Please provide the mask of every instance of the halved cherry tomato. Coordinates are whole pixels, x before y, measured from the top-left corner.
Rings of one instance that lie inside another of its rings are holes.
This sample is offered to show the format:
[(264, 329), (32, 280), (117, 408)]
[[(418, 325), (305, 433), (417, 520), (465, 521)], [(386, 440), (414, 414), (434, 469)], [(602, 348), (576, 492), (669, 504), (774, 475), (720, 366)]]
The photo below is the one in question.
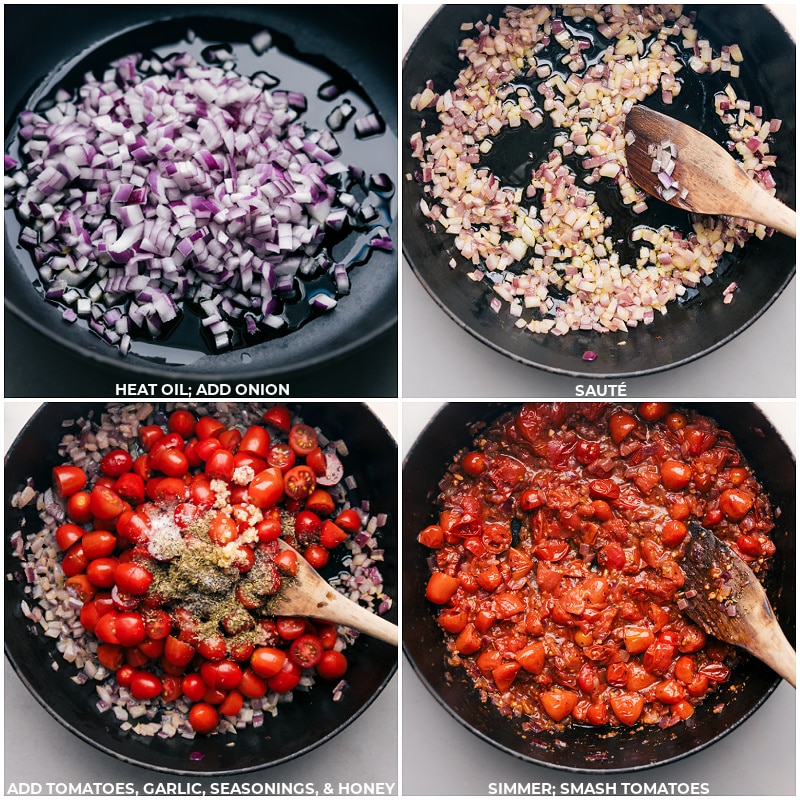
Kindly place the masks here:
[(56, 528), (56, 542), (59, 548), (63, 551), (67, 550), (81, 539), (86, 533), (85, 529), (73, 523), (65, 523)]
[(90, 504), (91, 493), (84, 491), (78, 491), (71, 495), (67, 500), (66, 509), (67, 515), (69, 519), (78, 524), (85, 524), (92, 520), (93, 516)]
[(274, 557), (274, 563), (281, 571), (290, 576), (294, 576), (297, 574), (298, 564), (297, 554), (292, 550), (283, 550)]
[(295, 465), (297, 458), (296, 454), (286, 442), (277, 442), (268, 450), (267, 462), (270, 466), (285, 471), (289, 469)]
[(87, 479), (86, 473), (79, 467), (72, 465), (61, 465), (53, 468), (52, 473), (52, 481), (54, 490), (59, 497), (67, 498), (79, 491), (86, 485)]
[(270, 437), (268, 431), (264, 428), (260, 426), (251, 426), (246, 431), (239, 445), (239, 452), (245, 452), (263, 459), (267, 459), (270, 443)]
[(251, 502), (259, 508), (268, 508), (277, 504), (283, 495), (284, 489), (284, 482), (282, 473), (277, 468), (268, 468), (255, 476), (249, 485), (248, 492)]
[(207, 415), (199, 418), (195, 426), (195, 435), (201, 440), (216, 436), (219, 432), (225, 429), (225, 425), (214, 417)]
[(324, 546), (317, 544), (311, 544), (303, 552), (303, 556), (306, 560), (313, 568), (318, 570), (323, 568), (329, 561), (329, 552)]
[(277, 631), (281, 638), (288, 640), (293, 640), (299, 637), (305, 632), (307, 625), (305, 619), (300, 617), (289, 617), (283, 616), (276, 619)]
[(348, 538), (346, 532), (336, 524), (328, 520), (324, 520), (320, 533), (320, 543), (329, 550), (335, 549), (339, 545), (343, 543)]
[(145, 452), (149, 452), (154, 445), (164, 436), (164, 432), (160, 426), (156, 425), (151, 425), (147, 426), (144, 426), (139, 429), (139, 439), (143, 449)]
[(114, 574), (116, 584), (120, 591), (132, 595), (141, 595), (145, 593), (153, 581), (153, 575), (147, 568), (140, 564), (130, 561), (131, 562), (120, 563), (116, 568)]
[(426, 589), (426, 596), (429, 601), (440, 605), (448, 602), (452, 598), (459, 586), (459, 580), (456, 578), (437, 571), (432, 573), (428, 581)]
[(317, 476), (325, 476), (327, 472), (327, 460), (325, 455), (320, 447), (315, 447), (306, 457), (306, 464), (314, 471)]
[(293, 425), (289, 432), (288, 441), (291, 448), (299, 455), (307, 456), (310, 453), (318, 446), (318, 437), (316, 431), (310, 426), (303, 423)]
[(323, 654), (324, 650), (322, 643), (316, 635), (312, 634), (305, 634), (293, 640), (288, 653), (290, 659), (301, 668), (307, 668), (315, 666), (320, 660)]
[(86, 556), (90, 560), (111, 555), (117, 547), (117, 537), (112, 533), (108, 531), (97, 530), (86, 533), (82, 538), (83, 545)]
[(323, 516), (327, 516), (333, 513), (335, 509), (335, 503), (330, 493), (324, 489), (317, 488), (309, 496), (305, 503), (305, 508)]
[(133, 469), (133, 460), (131, 456), (127, 451), (120, 448), (114, 448), (104, 455), (100, 463), (101, 472), (105, 475), (110, 477), (117, 478)]
[(256, 674), (263, 678), (269, 678), (277, 674), (283, 666), (288, 656), (285, 651), (272, 647), (258, 647), (254, 651), (250, 659), (250, 663), (251, 667)]
[(283, 405), (276, 405), (269, 408), (262, 416), (263, 420), (274, 427), (284, 432), (289, 432), (291, 425), (291, 413), (287, 406)]
[(214, 706), (206, 702), (198, 702), (193, 705), (189, 712), (188, 720), (193, 730), (201, 734), (208, 734), (215, 730), (219, 724), (219, 713)]
[(352, 508), (342, 510), (334, 521), (340, 527), (349, 533), (357, 533), (361, 527), (361, 519), (357, 511)]
[(93, 515), (101, 520), (111, 520), (119, 516), (125, 509), (125, 504), (121, 497), (113, 490), (103, 485), (96, 484), (91, 492), (90, 505)]
[(309, 467), (305, 465), (297, 465), (286, 472), (283, 479), (283, 483), (284, 491), (289, 498), (296, 499), (302, 499), (311, 495), (316, 486), (316, 477), (314, 471)]
[(294, 689), (300, 681), (301, 675), (301, 668), (288, 658), (287, 659), (278, 673), (267, 680), (268, 687), (273, 691), (282, 694)]

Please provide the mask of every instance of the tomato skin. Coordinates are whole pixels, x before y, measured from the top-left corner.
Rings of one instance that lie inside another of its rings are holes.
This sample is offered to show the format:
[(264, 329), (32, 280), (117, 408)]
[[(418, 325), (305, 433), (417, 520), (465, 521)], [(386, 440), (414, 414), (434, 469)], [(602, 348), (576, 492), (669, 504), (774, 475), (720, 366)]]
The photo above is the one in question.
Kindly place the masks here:
[(201, 666), (200, 670), (200, 674), (203, 680), (209, 688), (219, 690), (229, 690), (237, 688), (241, 681), (242, 675), (242, 671), (238, 664), (231, 660), (226, 659), (215, 663), (206, 663)]
[(238, 449), (243, 436), (238, 429), (232, 428), (220, 432), (216, 437), (219, 441), (223, 449), (235, 454)]
[(690, 466), (684, 462), (679, 461), (672, 459), (667, 459), (661, 466), (660, 470), (661, 480), (664, 487), (669, 491), (680, 491), (688, 486), (692, 478), (692, 471)]
[(297, 574), (298, 564), (297, 554), (292, 550), (282, 550), (279, 554), (274, 557), (274, 563), (282, 572), (291, 576), (295, 576)]
[(528, 672), (534, 674), (540, 674), (544, 668), (545, 658), (545, 652), (543, 643), (539, 642), (535, 642), (516, 654), (516, 661)]
[(196, 417), (191, 411), (184, 409), (177, 409), (170, 414), (167, 421), (167, 427), (168, 431), (176, 433), (185, 439), (190, 438), (194, 431), (196, 423)]
[(675, 548), (682, 543), (688, 531), (687, 527), (683, 522), (676, 520), (670, 520), (664, 523), (661, 532), (661, 541), (667, 547)]
[(662, 419), (671, 411), (672, 407), (670, 403), (662, 402), (644, 402), (639, 404), (638, 408), (638, 412), (641, 417), (648, 421), (656, 421)]
[(335, 625), (328, 623), (324, 623), (316, 622), (317, 633), (323, 646), (327, 650), (331, 649), (335, 646), (338, 639), (338, 633)]
[(572, 711), (575, 707), (578, 701), (578, 697), (577, 693), (567, 690), (557, 689), (552, 689), (541, 693), (540, 697), (542, 705), (545, 711), (554, 721), (559, 722), (566, 718)]
[(125, 509), (125, 504), (121, 497), (111, 489), (103, 485), (96, 484), (91, 492), (90, 501), (90, 507), (94, 516), (101, 520), (112, 520), (119, 516)]
[(311, 495), (316, 486), (316, 476), (313, 470), (306, 465), (300, 464), (287, 471), (283, 477), (283, 485), (285, 494), (292, 499), (302, 499)]
[(458, 588), (459, 584), (458, 579), (447, 575), (441, 572), (433, 572), (428, 581), (426, 589), (426, 597), (430, 602), (441, 605), (449, 602)]
[(292, 426), (289, 432), (288, 441), (291, 448), (299, 455), (306, 456), (318, 447), (318, 437), (316, 431), (310, 426), (303, 423), (299, 423)]
[(110, 477), (117, 478), (133, 469), (133, 460), (128, 452), (120, 448), (116, 448), (105, 454), (101, 460), (100, 465), (101, 472), (105, 475)]
[(114, 644), (103, 643), (98, 645), (97, 652), (98, 661), (109, 670), (116, 671), (123, 667), (124, 661), (124, 656), (122, 648), (118, 645)]
[(214, 437), (205, 438), (199, 439), (195, 445), (194, 449), (196, 457), (200, 459), (201, 463), (207, 461), (216, 450), (221, 449), (222, 446), (218, 439)]
[(210, 415), (199, 417), (195, 427), (194, 433), (200, 440), (212, 437), (216, 437), (218, 433), (225, 429), (224, 424)]
[(609, 419), (609, 431), (612, 441), (618, 445), (637, 427), (637, 420), (631, 415), (624, 411), (619, 410), (612, 413)]
[(211, 521), (208, 532), (209, 536), (214, 543), (220, 546), (224, 546), (236, 540), (239, 535), (239, 531), (236, 522), (226, 513), (219, 511)]
[(281, 536), (282, 528), (280, 520), (273, 517), (267, 517), (257, 525), (256, 530), (259, 541), (263, 543), (268, 543), (276, 540)]
[(306, 510), (302, 510), (296, 516), (294, 522), (294, 528), (296, 536), (305, 537), (312, 537), (316, 535), (322, 527), (322, 521), (320, 517), (312, 511)]
[(211, 480), (217, 479), (229, 482), (232, 478), (235, 467), (235, 462), (233, 453), (228, 450), (220, 448), (212, 453), (206, 462), (205, 471), (205, 475)]
[(285, 471), (289, 469), (295, 465), (297, 458), (296, 454), (287, 443), (281, 442), (277, 442), (268, 450), (267, 461), (269, 466)]
[(277, 631), (281, 638), (288, 640), (293, 640), (301, 636), (306, 630), (306, 620), (301, 617), (279, 617), (276, 621)]
[(268, 431), (264, 428), (260, 426), (251, 426), (245, 432), (239, 445), (239, 452), (244, 452), (258, 457), (262, 459), (266, 459), (269, 451), (270, 441), (270, 436)]
[(153, 576), (147, 568), (141, 565), (131, 561), (118, 564), (114, 572), (114, 576), (116, 584), (120, 591), (132, 595), (142, 595), (146, 593), (153, 580)]
[(329, 550), (333, 550), (339, 545), (343, 543), (348, 537), (347, 533), (335, 523), (325, 519), (320, 532), (320, 543)]
[(120, 645), (127, 647), (131, 647), (144, 642), (146, 635), (144, 621), (142, 615), (136, 612), (121, 612), (116, 616), (115, 625), (115, 633)]
[(91, 560), (102, 557), (110, 556), (116, 548), (117, 544), (117, 538), (112, 532), (99, 530), (86, 533), (82, 538), (85, 555)]
[(314, 472), (317, 477), (324, 477), (327, 472), (327, 457), (320, 447), (316, 446), (311, 452), (306, 455), (306, 463)]
[(219, 724), (219, 713), (214, 706), (206, 702), (198, 702), (193, 705), (189, 712), (188, 719), (193, 730), (200, 734), (208, 734), (215, 730)]
[(282, 694), (292, 690), (298, 685), (301, 677), (301, 669), (293, 662), (287, 658), (287, 659), (279, 672), (267, 680), (267, 685), (269, 689), (278, 693)]
[(166, 638), (172, 630), (172, 621), (168, 613), (160, 608), (147, 613), (145, 617), (145, 628), (148, 638), (157, 640)]
[(291, 427), (291, 412), (287, 406), (281, 404), (270, 407), (262, 416), (263, 421), (271, 425), (284, 433), (288, 433)]
[(261, 678), (270, 678), (278, 674), (283, 666), (288, 656), (285, 651), (272, 647), (258, 647), (254, 651), (250, 659), (250, 665), (252, 670)]
[(184, 452), (177, 448), (167, 448), (159, 452), (157, 459), (155, 460), (154, 467), (168, 477), (178, 478), (187, 474), (189, 467), (189, 462)]
[(340, 679), (346, 672), (348, 667), (348, 663), (345, 655), (339, 651), (335, 650), (326, 650), (323, 654), (316, 666), (316, 672), (322, 679), (331, 681)]
[(60, 465), (52, 469), (51, 477), (54, 490), (59, 497), (67, 498), (79, 491), (83, 489), (87, 482), (87, 477), (85, 473), (81, 468), (71, 465)]
[(335, 505), (332, 495), (324, 489), (316, 488), (307, 499), (305, 504), (305, 508), (320, 515), (327, 516), (333, 513), (335, 509)]
[(641, 715), (644, 707), (644, 698), (640, 695), (632, 693), (624, 693), (611, 697), (610, 702), (611, 707), (618, 720), (629, 727), (636, 723)]
[(168, 635), (164, 641), (164, 657), (168, 661), (176, 666), (183, 667), (190, 663), (194, 656), (196, 651), (194, 646), (187, 642), (182, 641), (172, 635)]
[(720, 509), (726, 518), (734, 522), (739, 522), (746, 516), (754, 504), (755, 498), (747, 492), (737, 488), (731, 488), (722, 492), (719, 501), (719, 505)]
[(116, 624), (117, 612), (112, 611), (104, 614), (97, 620), (93, 633), (101, 641), (106, 643), (119, 645), (119, 640), (116, 634)]
[(318, 570), (323, 568), (329, 562), (329, 552), (323, 545), (313, 544), (307, 547), (303, 552), (303, 556), (306, 560), (313, 568)]
[(128, 472), (118, 477), (114, 484), (113, 489), (121, 498), (129, 503), (133, 506), (137, 506), (144, 502), (145, 496), (145, 486), (143, 478), (134, 472)]
[(59, 548), (64, 552), (81, 540), (86, 533), (85, 529), (73, 523), (65, 523), (56, 528), (56, 541)]
[(84, 572), (89, 562), (84, 552), (82, 542), (78, 541), (68, 548), (62, 559), (61, 565), (64, 573), (67, 577), (72, 577)]
[(237, 690), (245, 697), (252, 699), (261, 698), (265, 696), (268, 689), (266, 680), (255, 673), (252, 668), (248, 668), (243, 671), (242, 679)]
[(80, 525), (90, 522), (93, 517), (90, 506), (91, 500), (91, 496), (89, 492), (81, 490), (69, 496), (66, 506), (67, 517), (72, 521)]
[(248, 492), (251, 502), (259, 508), (268, 508), (277, 504), (283, 496), (284, 488), (283, 474), (277, 468), (268, 468), (255, 476), (249, 485)]
[(144, 426), (139, 429), (139, 439), (143, 449), (145, 452), (149, 452), (154, 445), (164, 436), (164, 432), (160, 426), (156, 425), (151, 425), (147, 426)]
[(343, 510), (336, 518), (335, 523), (341, 528), (349, 533), (357, 533), (361, 527), (361, 519), (357, 511), (352, 508)]
[(429, 525), (419, 533), (417, 539), (420, 544), (431, 549), (441, 549), (444, 545), (444, 532), (440, 525)]
[(241, 710), (243, 706), (243, 695), (238, 690), (231, 690), (227, 695), (225, 699), (219, 706), (219, 713), (224, 716), (236, 716)]
[(119, 563), (118, 558), (108, 557), (102, 557), (92, 560), (87, 566), (87, 576), (95, 587), (109, 589), (113, 587), (115, 583), (115, 570)]
[(488, 465), (488, 460), (484, 454), (476, 451), (465, 453), (461, 460), (461, 468), (470, 476), (475, 477), (483, 473)]

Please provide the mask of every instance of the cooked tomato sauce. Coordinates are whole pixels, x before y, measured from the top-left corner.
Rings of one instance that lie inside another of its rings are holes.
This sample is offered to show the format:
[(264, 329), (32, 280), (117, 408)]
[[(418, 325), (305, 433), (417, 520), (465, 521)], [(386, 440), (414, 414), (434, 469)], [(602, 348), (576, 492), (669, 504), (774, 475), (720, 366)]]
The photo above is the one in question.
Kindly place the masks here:
[(696, 706), (730, 676), (734, 649), (711, 638), (682, 613), (684, 577), (680, 564), (687, 538), (687, 523), (695, 519), (723, 539), (760, 574), (776, 549), (768, 535), (774, 526), (770, 503), (730, 434), (707, 417), (665, 404), (529, 403), (480, 429), (471, 450), (458, 453), (441, 483), (439, 523), (420, 531), (419, 542), (431, 549), (431, 574), (425, 594), (435, 604), (453, 664), (462, 664), (480, 691), (508, 716), (528, 716), (525, 726), (538, 731), (573, 723), (597, 726), (672, 725), (691, 716)]

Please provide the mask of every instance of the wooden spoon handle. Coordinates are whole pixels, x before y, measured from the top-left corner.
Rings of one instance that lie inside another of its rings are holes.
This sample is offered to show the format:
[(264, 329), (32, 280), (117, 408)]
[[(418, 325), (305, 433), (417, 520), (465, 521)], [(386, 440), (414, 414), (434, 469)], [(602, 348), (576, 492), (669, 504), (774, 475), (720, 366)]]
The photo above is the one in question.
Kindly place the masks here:
[(770, 194), (756, 183), (751, 181), (741, 199), (743, 207), (747, 209), (747, 217), (757, 222), (762, 223), (779, 231), (791, 237), (796, 239), (796, 212)]
[(796, 653), (777, 623), (760, 628), (758, 639), (752, 641), (749, 651), (770, 667), (796, 689)]
[(363, 633), (395, 646), (397, 646), (399, 639), (397, 626), (340, 594), (336, 593), (325, 605), (319, 605), (315, 613), (318, 618), (333, 622), (357, 629)]

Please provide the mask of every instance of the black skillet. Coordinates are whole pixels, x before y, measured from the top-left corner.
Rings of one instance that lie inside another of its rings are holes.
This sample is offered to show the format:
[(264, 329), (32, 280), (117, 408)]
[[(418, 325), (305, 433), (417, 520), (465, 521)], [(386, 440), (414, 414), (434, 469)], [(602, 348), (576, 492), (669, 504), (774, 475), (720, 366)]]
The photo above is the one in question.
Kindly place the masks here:
[[(389, 174), (396, 182), (397, 87), (396, 82), (396, 7), (387, 6), (213, 5), (209, 6), (161, 5), (45, 6), (8, 6), (5, 15), (5, 56), (6, 148), (14, 138), (14, 121), (35, 90), (39, 97), (43, 86), (57, 85), (65, 65), (79, 59), (82, 68), (104, 56), (103, 63), (141, 48), (161, 46), (177, 41), (175, 33), (191, 27), (204, 38), (218, 37), (219, 41), (248, 41), (252, 33), (265, 27), (273, 31), (278, 47), (295, 48), (303, 59), (330, 73), (351, 75), (388, 125), (386, 134), (370, 143), (370, 167)], [(38, 331), (90, 361), (123, 370), (181, 378), (224, 379), (277, 375), (285, 377), (325, 365), (333, 360), (354, 353), (394, 327), (397, 320), (397, 254), (375, 251), (366, 265), (351, 270), (352, 289), (333, 312), (321, 316), (288, 335), (248, 348), (213, 354), (199, 346), (196, 323), (169, 346), (144, 354), (130, 354), (124, 359), (87, 329), (62, 322), (60, 309), (44, 302), (30, 282), (30, 255), (17, 246), (13, 220), (6, 211), (5, 268), (5, 307)], [(399, 242), (396, 221), (389, 230), (395, 242)]]
[[(280, 764), (308, 752), (337, 735), (360, 716), (389, 682), (397, 667), (397, 648), (364, 636), (348, 649), (348, 686), (339, 702), (332, 700), (331, 684), (321, 684), (309, 693), (296, 693), (293, 702), (282, 706), (276, 718), (267, 717), (262, 729), (249, 727), (234, 735), (199, 737), (195, 739), (143, 737), (121, 731), (112, 714), (97, 712), (93, 686), (77, 686), (70, 678), (70, 669), (62, 663), (57, 673), (50, 666), (58, 658), (54, 640), (33, 634), (20, 609), (25, 579), (20, 573), (20, 562), (12, 554), (8, 537), (20, 527), (19, 513), (10, 509), (9, 499), (32, 476), (37, 487), (48, 486), (51, 466), (62, 461), (57, 457), (57, 445), (64, 433), (61, 421), (103, 409), (101, 404), (77, 403), (50, 403), (41, 407), (18, 436), (5, 459), (5, 574), (15, 577), (5, 584), (5, 653), (23, 683), (45, 710), (68, 730), (101, 751), (138, 766), (174, 774), (213, 775), (242, 773)], [(397, 598), (397, 449), (393, 438), (365, 405), (354, 403), (308, 404), (301, 407), (302, 417), (332, 439), (343, 438), (351, 453), (344, 461), (347, 472), (355, 477), (357, 486), (351, 499), (356, 502), (368, 499), (373, 513), (386, 512), (390, 518), (381, 535), (387, 558), (383, 570), (388, 595)], [(325, 575), (336, 575), (341, 562), (341, 554), (325, 568)], [(25, 532), (34, 530), (39, 518), (28, 510)], [(396, 605), (387, 616), (397, 622)], [(191, 760), (191, 754), (203, 753), (203, 760)], [(396, 721), (389, 719), (385, 722), (392, 730)]]
[[(662, 730), (648, 726), (635, 727), (611, 737), (601, 735), (598, 729), (574, 726), (559, 734), (522, 734), (519, 724), (502, 716), (490, 702), (484, 702), (464, 672), (445, 664), (446, 653), (432, 607), (424, 597), (429, 570), (426, 560), (429, 553), (415, 541), (419, 531), (439, 517), (435, 505), (437, 485), (455, 453), (473, 441), (467, 427), (479, 421), (492, 421), (511, 404), (470, 402), (445, 405), (428, 424), (406, 456), (403, 471), (403, 648), (419, 678), (446, 711), (475, 735), (507, 753), (536, 764), (571, 771), (606, 773), (640, 770), (673, 762), (713, 744), (752, 715), (780, 683), (780, 678), (759, 661), (745, 655), (735, 668), (728, 686), (698, 708), (689, 723)], [(756, 406), (743, 403), (698, 403), (691, 406), (716, 419), (722, 427), (730, 430), (780, 514), (774, 538), (777, 546), (776, 562), (769, 577), (768, 592), (780, 624), (790, 641), (794, 641), (796, 620), (795, 599), (795, 460), (787, 445)], [(723, 710), (715, 714), (713, 707), (724, 700)]]
[[(689, 302), (670, 305), (668, 314), (623, 335), (574, 332), (562, 337), (535, 335), (515, 328), (506, 308), (497, 314), (489, 308), (490, 290), (464, 277), (472, 269), (453, 247), (453, 238), (440, 231), (432, 235), (418, 205), (422, 195), (420, 183), (403, 181), (404, 256), (428, 293), (453, 321), (489, 347), (517, 361), (563, 375), (604, 378), (641, 376), (690, 362), (729, 342), (765, 312), (793, 277), (795, 266), (794, 241), (778, 234), (765, 241), (752, 241), (720, 269), (714, 281)], [(746, 57), (736, 87), (739, 95), (763, 106), (765, 117), (784, 120), (772, 151), (779, 154), (779, 168), (774, 170), (780, 198), (794, 209), (796, 168), (795, 43), (763, 5), (726, 5), (723, 13), (714, 5), (686, 6), (684, 10), (698, 10), (698, 29), (718, 50), (721, 45), (739, 43)], [(437, 92), (448, 88), (463, 65), (455, 53), (464, 35), (459, 25), (502, 15), (501, 5), (445, 5), (431, 18), (406, 55), (403, 68), (402, 109), (402, 175), (417, 173), (419, 164), (412, 156), (408, 141), (424, 118), (428, 131), (437, 130), (436, 113), (411, 111), (409, 99), (431, 79)], [(512, 174), (523, 175), (542, 160), (552, 147), (552, 130), (548, 127), (542, 137), (522, 129), (501, 136), (485, 162), (510, 185), (523, 185)], [(686, 68), (679, 74), (687, 83), (673, 106), (664, 107), (658, 98), (645, 103), (696, 126), (723, 142), (722, 132), (712, 129), (712, 93), (724, 85), (720, 77), (701, 82)], [(688, 231), (687, 215), (653, 201), (650, 212), (638, 217), (620, 206), (615, 190), (601, 185), (597, 190), (601, 207), (611, 210), (616, 222), (611, 232), (623, 239), (636, 224), (671, 224)], [(734, 280), (740, 285), (732, 304), (724, 305), (722, 291)], [(595, 361), (582, 360), (588, 350), (598, 354)], [(451, 256), (456, 257), (456, 270), (447, 268)], [(582, 26), (592, 31), (592, 22)]]

